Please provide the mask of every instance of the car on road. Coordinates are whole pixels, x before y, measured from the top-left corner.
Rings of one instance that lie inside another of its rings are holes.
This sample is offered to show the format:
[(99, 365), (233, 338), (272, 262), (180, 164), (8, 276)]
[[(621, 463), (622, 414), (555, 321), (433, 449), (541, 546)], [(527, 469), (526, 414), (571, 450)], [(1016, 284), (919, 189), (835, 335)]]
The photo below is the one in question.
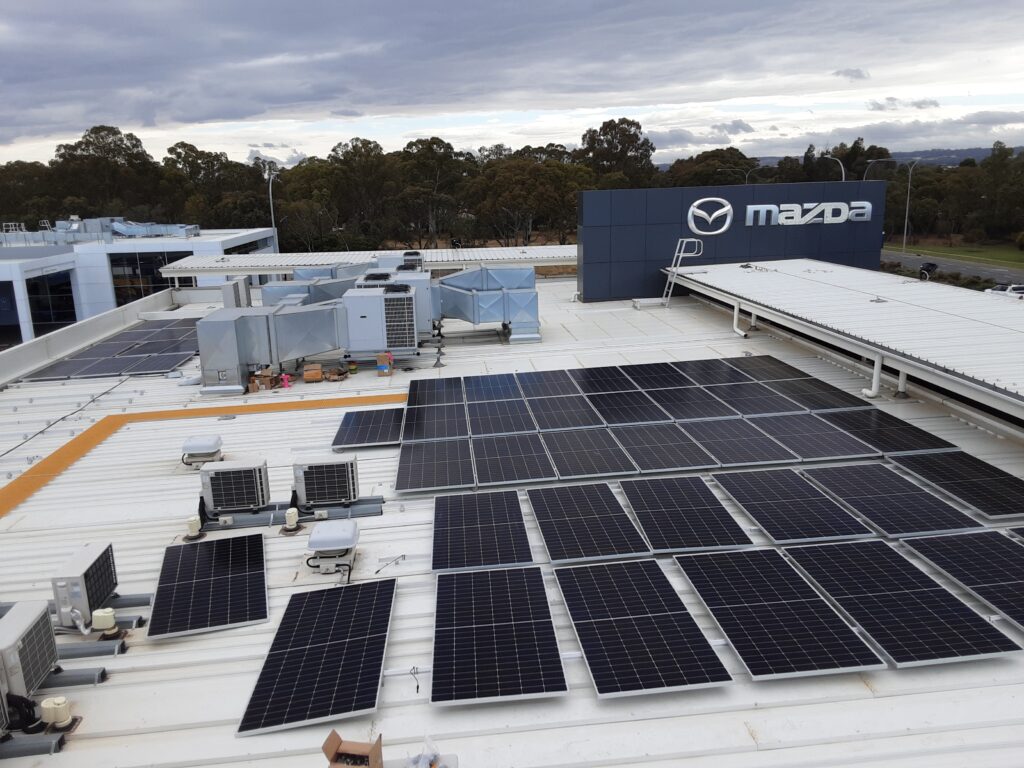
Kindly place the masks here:
[(1024, 300), (1024, 284), (997, 284), (997, 285), (984, 291), (985, 293), (1006, 298), (1020, 300)]

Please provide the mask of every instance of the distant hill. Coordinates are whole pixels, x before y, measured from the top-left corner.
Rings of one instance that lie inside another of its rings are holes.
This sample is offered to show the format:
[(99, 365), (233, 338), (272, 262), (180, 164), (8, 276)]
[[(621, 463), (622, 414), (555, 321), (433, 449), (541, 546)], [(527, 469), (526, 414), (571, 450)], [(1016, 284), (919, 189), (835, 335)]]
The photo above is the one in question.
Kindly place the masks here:
[[(955, 166), (964, 160), (970, 158), (979, 162), (990, 155), (992, 147), (972, 147), (974, 148), (955, 149), (937, 148), (933, 149), (909, 151), (892, 151), (890, 156), (899, 161), (904, 162), (920, 158), (922, 163), (930, 165)], [(767, 156), (758, 158), (761, 165), (775, 165), (782, 158), (778, 156), (772, 157)], [(1014, 152), (1020, 152), (1024, 147), (1015, 147)]]

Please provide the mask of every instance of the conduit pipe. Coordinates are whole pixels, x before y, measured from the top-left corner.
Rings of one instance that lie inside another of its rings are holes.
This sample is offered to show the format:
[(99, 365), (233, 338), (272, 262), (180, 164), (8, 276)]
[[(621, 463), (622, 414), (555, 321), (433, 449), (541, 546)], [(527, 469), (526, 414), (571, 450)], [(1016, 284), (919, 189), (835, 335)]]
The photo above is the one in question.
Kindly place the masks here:
[(743, 338), (747, 338), (747, 333), (739, 328), (740, 306), (738, 301), (734, 304), (733, 321), (733, 330), (735, 333)]
[(898, 376), (897, 391), (895, 395), (896, 399), (904, 399), (908, 397), (907, 390), (907, 372), (904, 370), (900, 370)]
[(862, 389), (862, 394), (868, 398), (874, 398), (878, 396), (880, 391), (883, 357), (880, 353), (874, 356), (874, 366), (872, 376), (872, 383), (870, 389)]

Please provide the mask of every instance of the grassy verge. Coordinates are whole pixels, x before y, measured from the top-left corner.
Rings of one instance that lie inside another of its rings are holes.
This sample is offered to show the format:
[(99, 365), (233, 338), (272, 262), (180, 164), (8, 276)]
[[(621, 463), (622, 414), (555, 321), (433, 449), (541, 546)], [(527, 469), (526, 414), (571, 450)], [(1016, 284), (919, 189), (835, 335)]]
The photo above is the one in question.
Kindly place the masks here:
[[(993, 287), (996, 283), (990, 279), (967, 275), (963, 275), (958, 272), (945, 272), (941, 270), (932, 276), (932, 281), (980, 291)], [(919, 271), (902, 267), (899, 262), (881, 261), (881, 269), (886, 272), (907, 277), (919, 278)]]
[[(1015, 245), (1010, 244), (988, 245), (967, 245), (961, 244), (950, 246), (932, 242), (925, 242), (908, 248), (907, 253), (913, 253), (923, 255), (943, 256), (954, 259), (995, 265), (1024, 267), (1024, 251), (1019, 250)], [(896, 251), (895, 247), (886, 250)]]

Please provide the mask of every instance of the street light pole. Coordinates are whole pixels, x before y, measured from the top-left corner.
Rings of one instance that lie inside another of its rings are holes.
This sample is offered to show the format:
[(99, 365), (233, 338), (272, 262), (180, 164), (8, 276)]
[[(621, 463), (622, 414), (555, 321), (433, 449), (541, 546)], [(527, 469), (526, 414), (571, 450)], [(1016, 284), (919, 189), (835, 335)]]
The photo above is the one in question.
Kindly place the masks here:
[(279, 252), (279, 246), (275, 219), (273, 197), (273, 182), (278, 177), (279, 173), (275, 171), (270, 171), (268, 178), (268, 190), (271, 224), (273, 231), (275, 251)]
[(716, 169), (716, 172), (731, 171), (739, 172), (744, 174), (744, 184), (749, 184), (749, 178), (751, 173), (762, 168), (769, 167), (767, 166), (756, 166), (748, 170), (736, 167), (725, 167)]
[(893, 158), (876, 158), (868, 161), (863, 175), (862, 180), (866, 180), (870, 169), (871, 165), (877, 162), (893, 162), (898, 164), (897, 160)]
[(909, 166), (908, 175), (908, 182), (906, 200), (905, 217), (902, 248), (902, 252), (905, 253), (909, 221), (909, 214), (911, 190), (911, 183), (914, 167), (920, 162), (920, 158), (913, 161)]
[(839, 164), (841, 171), (841, 181), (845, 182), (846, 176), (845, 167), (840, 159), (836, 157), (829, 155), (822, 155), (822, 157), (833, 160)]

